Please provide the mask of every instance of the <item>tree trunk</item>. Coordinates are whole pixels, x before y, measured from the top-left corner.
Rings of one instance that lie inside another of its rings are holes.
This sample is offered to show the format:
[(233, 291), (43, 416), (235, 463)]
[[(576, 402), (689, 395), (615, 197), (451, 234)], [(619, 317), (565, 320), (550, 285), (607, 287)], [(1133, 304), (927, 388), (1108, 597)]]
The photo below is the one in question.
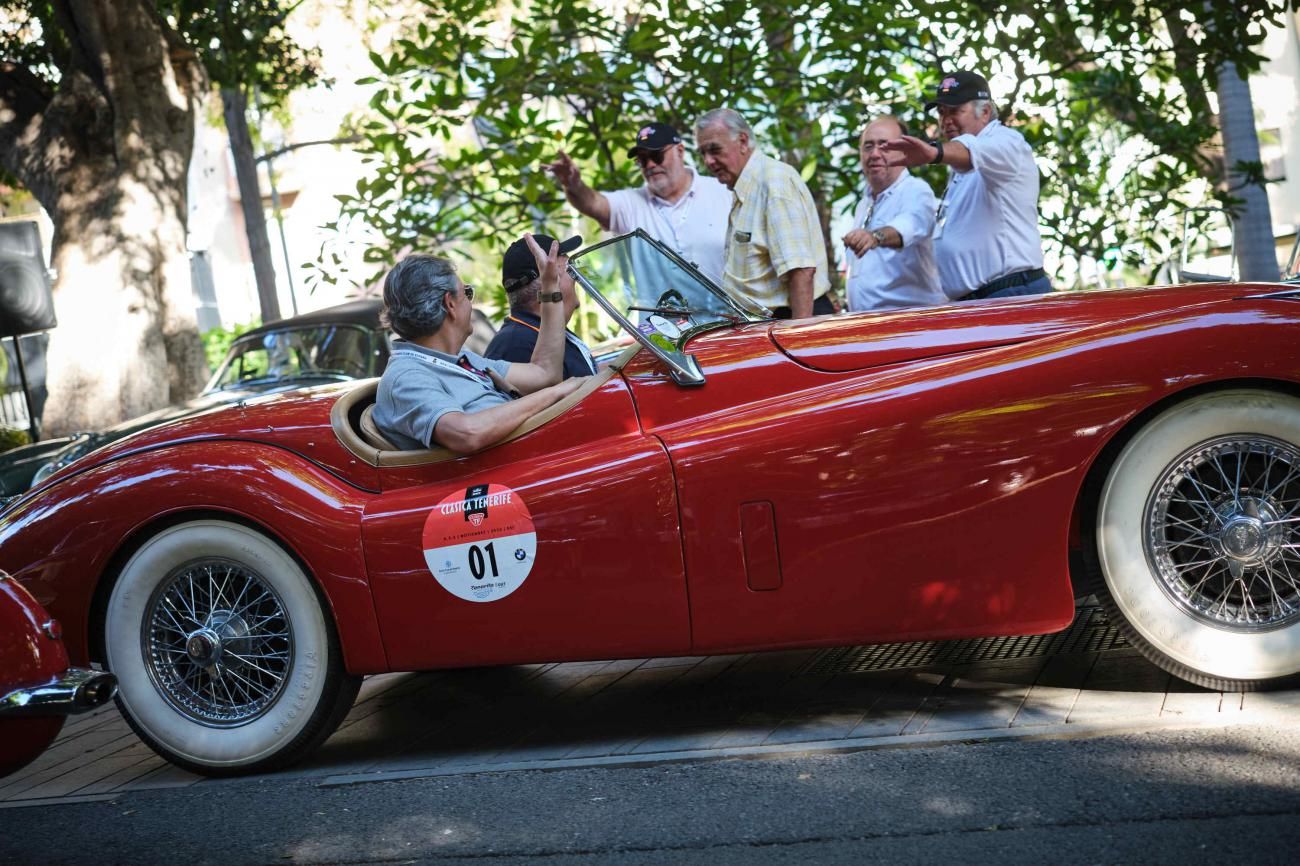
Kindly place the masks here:
[(251, 136), (247, 123), (247, 97), (241, 88), (222, 88), (221, 93), (225, 120), (234, 161), (246, 234), (253, 265), (263, 324), (281, 319), (275, 275), (272, 263), (265, 213), (262, 204), (258, 174)]
[(23, 68), (0, 64), (0, 161), (35, 195), (55, 223), (52, 264), (56, 272), (54, 295), (59, 325), (51, 334), (48, 359), (49, 395), (44, 424), (49, 435), (103, 426), (192, 396), (208, 375), (197, 330), (185, 239), (186, 177), (193, 144), (194, 110), (206, 86), (199, 64), (159, 19), (150, 0), (56, 0), (54, 6), (65, 26), (71, 58), (56, 86), (47, 85)]
[[(800, 69), (800, 60), (795, 54), (794, 20), (783, 8), (784, 4), (776, 4), (769, 7), (759, 6), (774, 91), (778, 93), (799, 92), (803, 94), (804, 84)], [(832, 205), (825, 183), (814, 174), (807, 184), (817, 212), (828, 266), (828, 277), (832, 291), (838, 293), (841, 288), (841, 275), (836, 266), (836, 245), (831, 233)], [(820, 130), (815, 118), (809, 117), (805, 108), (799, 108), (800, 116), (791, 123), (792, 142), (779, 156), (797, 170), (802, 168), (803, 157), (817, 149), (820, 142)], [(799, 100), (800, 106), (807, 106), (807, 98)]]
[(1260, 163), (1259, 148), (1249, 84), (1238, 72), (1234, 64), (1226, 62), (1217, 71), (1220, 127), (1223, 139), (1227, 183), (1230, 194), (1243, 200), (1235, 220), (1236, 253), (1240, 278), (1249, 281), (1277, 281), (1279, 275), (1269, 202), (1263, 185), (1234, 168), (1241, 163)]

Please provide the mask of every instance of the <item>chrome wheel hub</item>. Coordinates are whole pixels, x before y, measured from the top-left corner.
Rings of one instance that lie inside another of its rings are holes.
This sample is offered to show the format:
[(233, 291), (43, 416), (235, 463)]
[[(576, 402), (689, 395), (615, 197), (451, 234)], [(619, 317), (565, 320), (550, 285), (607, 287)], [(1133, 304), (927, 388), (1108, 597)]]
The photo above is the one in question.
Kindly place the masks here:
[(220, 652), (220, 638), (212, 630), (204, 628), (191, 634), (188, 638), (186, 644), (186, 652), (191, 662), (202, 667), (210, 667), (216, 660)]
[(1146, 553), (1165, 593), (1190, 615), (1223, 628), (1254, 631), (1277, 628), (1300, 621), (1300, 452), (1293, 445), (1267, 437), (1240, 435), (1213, 440), (1186, 451), (1164, 471), (1144, 511)]
[(1223, 527), (1218, 534), (1217, 542), (1223, 554), (1245, 564), (1259, 565), (1274, 559), (1285, 549), (1286, 524), (1280, 520), (1276, 503), (1269, 501), (1261, 501), (1251, 497), (1243, 497), (1237, 505), (1230, 502), (1221, 507)]
[(183, 565), (164, 580), (149, 601), (140, 637), (150, 676), (161, 695), (180, 713), (197, 722), (216, 727), (242, 725), (262, 715), (284, 691), (291, 669), (293, 641), (291, 624), (280, 598), (263, 578), (241, 564), (222, 559), (206, 559)]

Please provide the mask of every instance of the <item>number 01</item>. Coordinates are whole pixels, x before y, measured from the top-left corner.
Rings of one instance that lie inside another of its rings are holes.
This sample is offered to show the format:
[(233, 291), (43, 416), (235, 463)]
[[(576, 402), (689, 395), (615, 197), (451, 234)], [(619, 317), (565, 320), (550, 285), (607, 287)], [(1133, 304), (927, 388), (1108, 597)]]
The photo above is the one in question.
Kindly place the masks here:
[[(476, 545), (471, 545), (468, 554), (469, 567), (475, 580), (482, 580), (485, 575), (485, 559), (483, 551)], [(491, 568), (491, 577), (499, 577), (499, 572), (494, 549), (494, 543), (488, 543), (485, 547), (488, 563)]]

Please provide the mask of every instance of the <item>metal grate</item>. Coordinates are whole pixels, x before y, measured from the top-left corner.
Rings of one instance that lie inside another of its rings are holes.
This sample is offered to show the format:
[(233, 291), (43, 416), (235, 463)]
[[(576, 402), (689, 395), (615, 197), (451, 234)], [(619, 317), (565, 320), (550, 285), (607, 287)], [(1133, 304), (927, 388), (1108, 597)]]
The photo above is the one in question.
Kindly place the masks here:
[(1098, 606), (1080, 607), (1073, 622), (1067, 629), (1053, 634), (940, 641), (922, 641), (835, 648), (822, 651), (811, 660), (803, 672), (807, 674), (859, 673), (897, 669), (970, 664), (980, 662), (1069, 654), (1103, 652), (1128, 645)]

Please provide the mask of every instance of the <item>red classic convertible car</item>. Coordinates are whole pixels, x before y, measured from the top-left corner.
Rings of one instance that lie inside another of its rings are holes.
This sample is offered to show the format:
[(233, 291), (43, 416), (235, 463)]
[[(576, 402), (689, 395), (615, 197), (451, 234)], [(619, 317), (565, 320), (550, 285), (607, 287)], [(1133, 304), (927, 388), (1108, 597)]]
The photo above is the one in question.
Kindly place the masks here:
[(0, 561), (62, 620), (74, 662), (100, 662), (119, 677), (121, 710), (146, 743), (177, 764), (210, 775), (269, 769), (298, 759), (329, 735), (350, 706), (362, 674), (386, 671), (1054, 632), (1071, 623), (1076, 598), (1096, 591), (1134, 644), (1154, 662), (1188, 680), (1222, 689), (1257, 688), (1300, 673), (1300, 289), (1281, 285), (1227, 284), (1048, 296), (780, 323), (720, 292), (669, 252), (639, 233), (594, 246), (571, 261), (579, 283), (638, 342), (562, 402), (527, 421), (508, 440), (475, 455), (391, 450), (369, 421), (375, 380), (253, 400), (133, 435), (62, 470), (0, 513)]

